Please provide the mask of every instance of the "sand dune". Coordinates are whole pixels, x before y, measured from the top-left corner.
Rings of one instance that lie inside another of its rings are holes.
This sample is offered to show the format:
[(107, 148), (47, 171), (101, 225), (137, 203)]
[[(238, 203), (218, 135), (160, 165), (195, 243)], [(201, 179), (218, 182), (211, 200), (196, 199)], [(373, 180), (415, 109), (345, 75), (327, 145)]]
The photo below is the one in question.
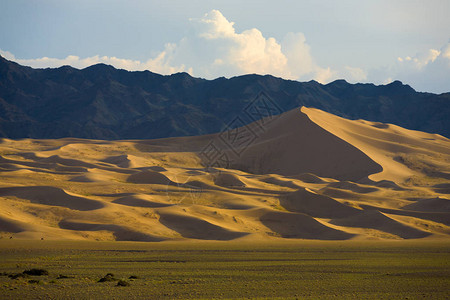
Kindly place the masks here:
[(53, 156), (42, 158), (38, 158), (37, 161), (48, 163), (54, 163), (70, 167), (78, 167), (93, 168), (96, 166), (94, 165), (80, 160), (74, 159), (70, 159), (61, 157), (58, 155), (51, 155)]
[(272, 176), (269, 177), (265, 179), (261, 179), (261, 181), (275, 185), (296, 189), (302, 188), (302, 186), (296, 183), (292, 180), (287, 180), (279, 178)]
[(448, 199), (440, 197), (435, 197), (437, 198), (419, 199), (414, 203), (402, 207), (402, 209), (429, 212), (450, 212), (450, 199)]
[(434, 191), (436, 191), (438, 193), (446, 194), (450, 194), (450, 183), (441, 183), (443, 184), (438, 184), (434, 185)]
[(370, 228), (393, 234), (402, 238), (408, 239), (413, 238), (422, 238), (431, 234), (412, 227), (407, 226), (392, 219), (388, 217), (379, 211), (371, 210), (368, 211), (362, 211), (359, 213), (349, 217), (340, 219), (335, 219), (330, 221), (331, 225), (332, 224), (349, 227)]
[(163, 174), (162, 174), (158, 172), (147, 170), (148, 171), (143, 171), (133, 174), (128, 177), (127, 182), (141, 184), (158, 184), (162, 185), (173, 184), (173, 182)]
[(145, 159), (144, 158), (132, 155), (121, 155), (117, 156), (111, 156), (104, 159), (101, 161), (115, 165), (121, 168), (143, 168), (148, 167), (149, 162)]
[(385, 213), (395, 215), (406, 216), (423, 219), (424, 220), (429, 220), (440, 223), (447, 226), (450, 226), (450, 213), (445, 211), (433, 212), (429, 212), (410, 210), (398, 209), (386, 208), (377, 206), (363, 205), (359, 205), (365, 210), (376, 210)]
[(387, 180), (379, 180), (381, 181), (373, 182), (373, 184), (374, 186), (391, 189), (396, 190), (402, 191), (406, 190), (395, 183), (395, 182)]
[(26, 226), (15, 220), (1, 216), (0, 217), (0, 228), (4, 231), (12, 233), (18, 233), (26, 230)]
[(80, 222), (68, 220), (64, 220), (59, 223), (61, 228), (70, 230), (83, 231), (112, 231), (117, 241), (124, 241), (122, 240), (131, 241), (140, 241), (155, 242), (164, 240), (163, 238), (157, 237), (150, 234), (140, 232), (121, 226), (113, 224), (103, 224)]
[(227, 187), (245, 187), (245, 183), (242, 182), (236, 175), (228, 173), (222, 173), (222, 172), (214, 176), (214, 183), (217, 185)]
[(13, 196), (22, 199), (28, 200), (34, 203), (52, 206), (61, 206), (76, 210), (85, 211), (99, 209), (105, 206), (101, 202), (67, 194), (63, 189), (48, 186), (32, 186), (28, 187), (10, 187), (0, 188), (0, 196), (4, 197), (7, 196)]
[(321, 194), (325, 195), (330, 197), (343, 199), (348, 200), (358, 200), (364, 198), (362, 195), (346, 189), (333, 188), (333, 187), (326, 186), (320, 190)]
[(119, 198), (111, 202), (115, 203), (133, 207), (154, 208), (165, 207), (170, 206), (173, 204), (154, 201), (151, 197), (147, 195), (143, 195), (135, 194), (136, 195), (131, 195)]
[(92, 182), (113, 181), (116, 179), (120, 178), (121, 176), (114, 175), (110, 173), (103, 170), (93, 169), (88, 169), (88, 171), (83, 173), (82, 175), (75, 175), (69, 179), (69, 181), (76, 182)]
[[(447, 239), (450, 235), (450, 201), (448, 197), (450, 186), (450, 141), (442, 136), (403, 129), (394, 125), (358, 120), (348, 120), (314, 109), (304, 107), (236, 130), (207, 136), (174, 138), (146, 141), (103, 141), (78, 139), (38, 140), (0, 140), (0, 238), (120, 240), (120, 241), (211, 240), (229, 241), (239, 239), (263, 240), (294, 239), (335, 240), (364, 239)], [(218, 153), (207, 153), (205, 149), (215, 149)], [(245, 131), (243, 138), (235, 135)], [(213, 156), (220, 161), (210, 161)]]
[(449, 140), (439, 135), (431, 134), (409, 130), (390, 124), (381, 127), (378, 123), (361, 120), (355, 121), (347, 120), (316, 109), (304, 108), (303, 106), (302, 111), (307, 114), (309, 119), (337, 137), (359, 149), (363, 152), (383, 168), (382, 172), (375, 173), (369, 176), (374, 181), (385, 180), (389, 180), (394, 182), (405, 181), (414, 176), (419, 176), (424, 173), (431, 173), (436, 170), (444, 173), (450, 171), (450, 164), (449, 157), (450, 153)]
[(382, 170), (381, 166), (351, 144), (346, 142), (332, 134), (310, 120), (308, 116), (300, 111), (300, 109), (295, 109), (282, 115), (266, 126), (262, 132), (258, 132), (256, 125), (250, 125), (259, 136), (254, 143), (247, 147), (239, 157), (230, 166), (252, 173), (261, 174), (273, 173), (290, 176), (305, 173), (312, 173), (321, 177), (329, 177), (342, 180), (351, 180), (355, 181)]
[(244, 232), (237, 232), (229, 230), (220, 226), (215, 225), (208, 222), (207, 221), (190, 216), (172, 213), (164, 213), (160, 215), (160, 222), (166, 226), (180, 233), (181, 237), (189, 238), (209, 240), (230, 240), (238, 238), (248, 234)]
[(309, 173), (303, 173), (292, 177), (300, 180), (306, 183), (323, 183), (324, 181), (319, 177), (313, 174)]
[(350, 239), (354, 235), (328, 227), (317, 221), (313, 218), (305, 214), (275, 211), (267, 211), (260, 217), (260, 221), (266, 226), (277, 234), (284, 238), (318, 239), (325, 240), (343, 240)]
[(351, 182), (346, 181), (343, 181), (339, 182), (334, 182), (329, 184), (328, 186), (334, 188), (349, 190), (356, 193), (364, 194), (378, 191), (378, 189), (373, 187), (367, 187)]
[(302, 188), (297, 191), (289, 194), (280, 198), (280, 204), (288, 210), (307, 214), (313, 217), (326, 218), (344, 217), (353, 215), (358, 213), (359, 210), (343, 204), (332, 198), (327, 196), (318, 194), (306, 188)]

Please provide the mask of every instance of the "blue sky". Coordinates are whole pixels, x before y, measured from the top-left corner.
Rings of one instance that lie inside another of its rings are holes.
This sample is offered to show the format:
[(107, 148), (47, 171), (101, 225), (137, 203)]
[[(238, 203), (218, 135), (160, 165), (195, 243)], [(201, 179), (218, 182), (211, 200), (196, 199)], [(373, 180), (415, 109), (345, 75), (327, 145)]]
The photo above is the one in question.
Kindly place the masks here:
[(398, 79), (420, 91), (450, 92), (450, 1), (446, 0), (334, 1), (263, 1), (203, 1), (169, 0), (165, 1), (113, 0), (0, 0), (0, 54), (8, 59), (35, 67), (55, 67), (68, 64), (80, 68), (100, 62), (111, 64), (118, 68), (133, 70), (146, 70), (167, 74), (184, 70), (197, 77), (212, 78), (223, 76), (229, 77), (250, 73), (266, 74), (303, 81), (315, 80), (326, 83), (342, 77), (350, 82), (370, 82), (382, 84)]

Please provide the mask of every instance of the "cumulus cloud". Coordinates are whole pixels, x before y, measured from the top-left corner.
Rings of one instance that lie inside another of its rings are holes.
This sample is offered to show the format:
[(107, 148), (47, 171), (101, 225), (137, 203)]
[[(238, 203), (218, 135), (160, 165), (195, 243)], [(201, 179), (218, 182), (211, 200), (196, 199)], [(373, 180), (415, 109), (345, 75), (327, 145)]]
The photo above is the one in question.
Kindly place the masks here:
[(413, 57), (408, 56), (404, 58), (398, 56), (398, 60), (400, 63), (409, 64), (409, 66), (417, 69), (420, 70), (426, 66), (430, 63), (432, 63), (440, 56), (441, 52), (441, 51), (434, 49), (429, 49), (428, 51), (421, 53), (417, 54), (417, 56), (412, 58)]
[(301, 33), (288, 33), (281, 43), (272, 37), (265, 38), (261, 31), (255, 28), (249, 29), (242, 32), (236, 32), (233, 22), (227, 20), (219, 10), (212, 10), (201, 18), (190, 19), (191, 30), (189, 34), (176, 43), (166, 44), (163, 50), (156, 56), (144, 62), (133, 60), (98, 55), (86, 58), (71, 55), (61, 59), (44, 57), (36, 59), (17, 59), (10, 53), (4, 51), (0, 52), (4, 56), (21, 64), (39, 68), (69, 65), (79, 68), (83, 68), (98, 63), (110, 64), (118, 68), (130, 70), (148, 70), (164, 74), (185, 71), (195, 76), (210, 78), (225, 76), (229, 77), (239, 75), (252, 73), (272, 75), (290, 79), (308, 80), (313, 79), (324, 82), (332, 78), (335, 73), (329, 68), (319, 67), (314, 61), (310, 47), (306, 42), (305, 36)]
[(286, 57), (281, 50), (281, 45), (273, 38), (265, 38), (260, 31), (254, 28), (239, 33), (235, 32), (234, 23), (229, 21), (217, 10), (213, 10), (199, 19), (191, 19), (192, 28), (194, 29), (192, 34), (184, 38), (177, 44), (175, 44), (171, 52), (167, 57), (167, 63), (171, 65), (178, 65), (185, 64), (191, 68), (193, 75), (211, 78), (222, 76), (232, 76), (250, 73), (269, 74), (285, 77), (292, 77), (288, 68), (288, 62)]
[(415, 89), (419, 91), (425, 91), (439, 93), (450, 91), (450, 43), (448, 43), (440, 49), (430, 49), (412, 56), (398, 57), (396, 62), (390, 66), (373, 70), (369, 70), (368, 81), (386, 83), (394, 79), (399, 80), (410, 85)]
[(351, 82), (363, 82), (367, 80), (367, 72), (361, 68), (355, 67), (345, 66), (344, 69), (341, 74), (341, 77), (346, 79)]
[(192, 75), (210, 78), (224, 76), (228, 77), (252, 73), (272, 75), (290, 79), (315, 79), (321, 81), (327, 80), (330, 76), (331, 70), (327, 68), (321, 68), (315, 63), (303, 33), (288, 33), (281, 43), (272, 37), (265, 38), (260, 30), (254, 28), (239, 32), (235, 31), (234, 23), (228, 20), (217, 10), (212, 10), (201, 18), (191, 19), (192, 33), (174, 45), (170, 52), (166, 49), (161, 53), (167, 53), (165, 63), (169, 66), (185, 66), (191, 71)]
[(323, 83), (327, 82), (336, 76), (336, 72), (331, 70), (329, 67), (323, 68), (317, 65), (314, 60), (312, 55), (310, 46), (306, 43), (306, 39), (303, 33), (288, 33), (282, 41), (282, 50), (288, 60), (288, 72), (290, 76), (284, 76), (286, 77), (296, 79), (310, 79), (312, 78)]

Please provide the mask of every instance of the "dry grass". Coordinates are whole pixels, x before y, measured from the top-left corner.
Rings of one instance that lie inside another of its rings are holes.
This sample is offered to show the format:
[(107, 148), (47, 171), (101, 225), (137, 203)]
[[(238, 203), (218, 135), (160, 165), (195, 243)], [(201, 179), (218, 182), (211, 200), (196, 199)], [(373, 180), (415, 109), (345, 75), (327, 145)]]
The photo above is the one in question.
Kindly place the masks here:
[[(0, 275), (0, 293), (3, 299), (70, 298), (111, 298), (122, 299), (145, 298), (173, 299), (204, 298), (307, 298), (311, 299), (346, 298), (371, 299), (436, 298), (444, 299), (450, 297), (450, 254), (448, 242), (417, 242), (409, 241), (387, 242), (374, 241), (356, 242), (295, 242), (267, 243), (205, 242), (147, 243), (69, 242), (43, 241), (37, 244), (30, 241), (8, 241), (0, 244), (0, 272), (13, 272), (18, 269), (35, 268), (46, 268), (50, 275), (46, 276), (13, 279)], [(119, 281), (97, 283), (98, 279), (107, 274), (131, 284), (125, 288), (116, 287)], [(55, 274), (62, 274), (71, 277), (58, 281)], [(39, 284), (30, 284), (30, 280), (40, 280)], [(131, 276), (138, 277), (129, 281), (125, 279)]]

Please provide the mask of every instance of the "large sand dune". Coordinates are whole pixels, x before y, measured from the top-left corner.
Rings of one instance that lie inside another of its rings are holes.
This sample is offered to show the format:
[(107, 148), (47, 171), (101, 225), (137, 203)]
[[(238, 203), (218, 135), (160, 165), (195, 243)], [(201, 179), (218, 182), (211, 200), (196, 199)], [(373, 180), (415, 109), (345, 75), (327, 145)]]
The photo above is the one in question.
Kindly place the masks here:
[(394, 125), (358, 120), (347, 120), (316, 109), (303, 107), (241, 128), (214, 135), (153, 140), (113, 141), (86, 140), (69, 138), (56, 140), (18, 140), (2, 139), (0, 145), (0, 237), (7, 238), (154, 241), (199, 239), (226, 241), (230, 240), (305, 239), (328, 240), (372, 239), (448, 239), (450, 235), (450, 141), (442, 136), (403, 129)]

